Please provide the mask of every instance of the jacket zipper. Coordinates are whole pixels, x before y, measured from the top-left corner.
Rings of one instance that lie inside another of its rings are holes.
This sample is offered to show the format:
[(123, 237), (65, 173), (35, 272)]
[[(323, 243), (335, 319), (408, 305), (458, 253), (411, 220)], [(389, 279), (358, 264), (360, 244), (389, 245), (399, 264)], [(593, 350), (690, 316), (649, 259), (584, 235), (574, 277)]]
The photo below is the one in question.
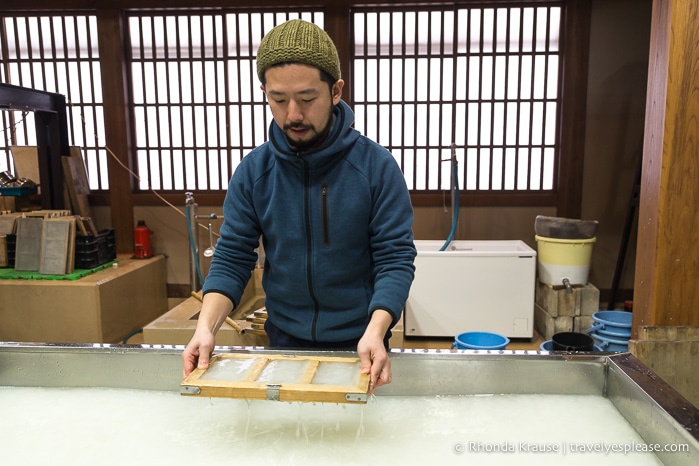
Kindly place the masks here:
[(316, 296), (314, 292), (313, 279), (312, 250), (311, 224), (310, 199), (310, 173), (307, 161), (303, 160), (304, 168), (304, 215), (306, 231), (306, 243), (307, 253), (306, 257), (307, 263), (307, 281), (309, 294), (314, 306), (314, 314), (312, 322), (311, 333), (312, 341), (318, 341), (317, 336), (317, 322), (319, 317), (320, 307)]
[(329, 211), (328, 190), (328, 184), (323, 184), (321, 188), (321, 213), (322, 229), (324, 246), (329, 247), (330, 245)]

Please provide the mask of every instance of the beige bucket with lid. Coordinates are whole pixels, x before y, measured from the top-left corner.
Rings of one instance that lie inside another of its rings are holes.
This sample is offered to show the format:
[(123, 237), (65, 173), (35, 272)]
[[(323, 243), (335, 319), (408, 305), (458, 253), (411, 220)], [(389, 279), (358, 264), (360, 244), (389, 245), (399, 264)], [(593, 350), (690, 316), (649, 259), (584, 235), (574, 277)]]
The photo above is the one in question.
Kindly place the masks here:
[(564, 239), (545, 237), (536, 235), (537, 247), (537, 262), (538, 278), (540, 282), (554, 286), (564, 285), (566, 278), (571, 285), (586, 285), (588, 280), (592, 249), (596, 238), (582, 239)]

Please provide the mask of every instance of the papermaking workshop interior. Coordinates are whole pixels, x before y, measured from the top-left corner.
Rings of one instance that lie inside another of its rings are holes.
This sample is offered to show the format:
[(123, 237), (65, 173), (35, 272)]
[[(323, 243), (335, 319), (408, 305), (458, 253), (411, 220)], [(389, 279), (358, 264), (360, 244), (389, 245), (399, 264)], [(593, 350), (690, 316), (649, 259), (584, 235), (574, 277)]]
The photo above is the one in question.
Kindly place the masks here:
[[(639, 9), (636, 1), (616, 0), (611, 2), (593, 2), (590, 37), (590, 64), (586, 121), (585, 162), (580, 213), (582, 217), (600, 219), (603, 229), (594, 248), (590, 282), (608, 292), (618, 251), (620, 232), (635, 167), (629, 160), (636, 149), (637, 141), (643, 132), (645, 86), (644, 75), (647, 69), (650, 2), (644, 3), (645, 9)], [(167, 299), (170, 312), (183, 309), (190, 314), (183, 321), (191, 322), (197, 311), (196, 299), (180, 290), (190, 279), (189, 257), (182, 253), (187, 234), (179, 216), (170, 212), (170, 208), (149, 202), (133, 204), (127, 217), (143, 218), (154, 231), (154, 250), (167, 257), (166, 279), (169, 289), (178, 289)], [(492, 208), (461, 206), (456, 239), (522, 239), (535, 249), (532, 227), (536, 214), (556, 215), (556, 207)], [(418, 240), (447, 238), (452, 230), (453, 217), (441, 207), (416, 205), (415, 235)], [(552, 301), (563, 305), (563, 316), (572, 322), (591, 301), (595, 310), (606, 308), (606, 302), (597, 295), (587, 296), (586, 303), (570, 303), (571, 297), (556, 289)], [(448, 348), (454, 343), (454, 337), (405, 337), (397, 330), (394, 348)], [(125, 217), (115, 213), (116, 203), (99, 202), (93, 208), (97, 225), (107, 226)], [(507, 349), (537, 349), (547, 337), (535, 331), (531, 339), (512, 339)], [(148, 343), (149, 324), (142, 333), (126, 332), (110, 342)], [(633, 292), (634, 254), (630, 254), (622, 282), (626, 292)], [(554, 331), (564, 320), (543, 320), (544, 333)], [(222, 214), (218, 204), (202, 204), (200, 212)], [(238, 333), (234, 327), (225, 327), (221, 341), (225, 345), (228, 331)], [(203, 235), (199, 242), (202, 252), (208, 245), (209, 239)], [(579, 319), (578, 330), (590, 325), (588, 312), (586, 321)], [(575, 289), (575, 301), (582, 301), (584, 290)], [(620, 35), (638, 38), (628, 43), (620, 39)], [(250, 310), (259, 308), (259, 302), (252, 302)], [(152, 342), (168, 343), (173, 340), (156, 339)], [(668, 355), (681, 354), (667, 349)], [(677, 367), (683, 366), (682, 361), (676, 362)], [(454, 335), (462, 329), (454, 329)]]

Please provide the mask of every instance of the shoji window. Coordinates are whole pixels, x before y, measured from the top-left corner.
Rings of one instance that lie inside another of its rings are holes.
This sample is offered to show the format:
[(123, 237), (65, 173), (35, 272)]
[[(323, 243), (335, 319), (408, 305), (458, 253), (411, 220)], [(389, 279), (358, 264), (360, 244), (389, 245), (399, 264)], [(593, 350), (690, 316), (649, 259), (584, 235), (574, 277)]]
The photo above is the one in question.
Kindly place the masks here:
[[(0, 75), (2, 82), (20, 86), (65, 95), (68, 106), (68, 132), (70, 145), (81, 147), (88, 174), (90, 189), (108, 190), (107, 153), (103, 148), (104, 142), (104, 121), (96, 19), (93, 15), (67, 15), (45, 16), (0, 16), (0, 60), (2, 64)], [(0, 170), (15, 173), (9, 147), (15, 145), (36, 145), (34, 119), (32, 113), (22, 109), (0, 112), (3, 133), (0, 142)]]
[(255, 53), (264, 34), (276, 25), (293, 18), (302, 18), (323, 26), (323, 14), (304, 12), (269, 13), (255, 12), (217, 12), (159, 13), (133, 15), (129, 19), (131, 76), (137, 162), (141, 189), (178, 190), (226, 190), (229, 179), (242, 157), (266, 140), (271, 117), (266, 105), (256, 72)]
[(402, 11), (355, 10), (352, 18), (354, 35), (352, 91), (358, 129), (388, 148), (393, 153), (403, 170), (410, 189), (417, 192), (450, 189), (450, 159), (454, 145), (459, 165), (459, 183), (464, 190), (514, 193), (552, 190), (559, 146), (557, 133), (560, 101), (562, 3), (552, 2), (549, 6), (484, 5)]
[[(554, 191), (560, 146), (558, 133), (561, 104), (563, 1), (546, 2), (472, 3), (430, 7), (393, 5), (382, 7), (352, 8), (348, 17), (333, 20), (347, 23), (349, 50), (339, 51), (350, 59), (350, 69), (344, 71), (358, 129), (391, 150), (403, 170), (413, 193), (436, 193), (449, 188), (451, 147), (453, 143), (459, 164), (459, 183), (468, 192), (494, 194), (542, 193)], [(269, 29), (287, 19), (301, 17), (324, 27), (324, 13), (298, 9), (278, 11), (230, 8), (212, 10), (126, 11), (128, 31), (125, 47), (130, 73), (130, 105), (134, 119), (134, 158), (140, 178), (138, 189), (223, 191), (241, 158), (265, 140), (271, 119), (255, 71), (255, 55), (260, 40)], [(7, 83), (64, 94), (69, 104), (69, 133), (71, 145), (82, 146), (92, 190), (108, 190), (101, 80), (99, 58), (95, 16), (63, 13), (48, 15), (0, 16), (0, 78)], [(18, 109), (0, 112), (2, 135), (0, 142), (0, 170), (13, 170), (8, 145), (34, 145), (33, 116)]]

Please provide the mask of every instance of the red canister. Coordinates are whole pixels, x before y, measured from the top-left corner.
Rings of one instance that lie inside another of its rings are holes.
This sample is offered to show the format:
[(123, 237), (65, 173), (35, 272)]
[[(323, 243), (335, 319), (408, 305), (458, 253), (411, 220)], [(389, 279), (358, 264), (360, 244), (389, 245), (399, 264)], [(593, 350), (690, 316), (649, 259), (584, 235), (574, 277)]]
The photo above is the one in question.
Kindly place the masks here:
[(141, 259), (152, 257), (152, 253), (150, 240), (150, 236), (154, 232), (147, 227), (144, 220), (139, 220), (134, 232), (135, 242), (135, 257)]

